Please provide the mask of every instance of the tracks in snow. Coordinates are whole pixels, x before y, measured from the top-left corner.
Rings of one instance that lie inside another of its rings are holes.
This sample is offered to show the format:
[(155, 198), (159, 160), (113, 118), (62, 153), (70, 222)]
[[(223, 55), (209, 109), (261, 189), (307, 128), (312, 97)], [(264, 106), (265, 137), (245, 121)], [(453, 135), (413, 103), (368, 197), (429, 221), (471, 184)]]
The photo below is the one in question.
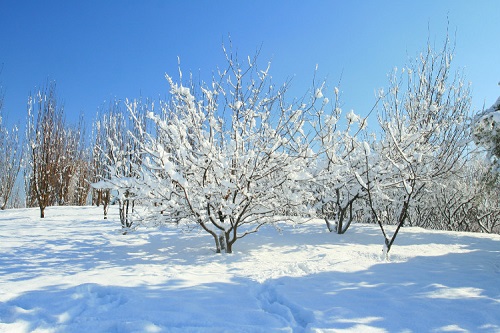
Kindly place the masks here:
[(260, 303), (262, 310), (279, 319), (283, 322), (284, 326), (290, 327), (293, 333), (300, 333), (305, 332), (310, 323), (314, 323), (314, 313), (289, 300), (284, 293), (280, 292), (280, 285), (274, 281), (268, 281), (263, 283), (257, 293), (256, 297)]

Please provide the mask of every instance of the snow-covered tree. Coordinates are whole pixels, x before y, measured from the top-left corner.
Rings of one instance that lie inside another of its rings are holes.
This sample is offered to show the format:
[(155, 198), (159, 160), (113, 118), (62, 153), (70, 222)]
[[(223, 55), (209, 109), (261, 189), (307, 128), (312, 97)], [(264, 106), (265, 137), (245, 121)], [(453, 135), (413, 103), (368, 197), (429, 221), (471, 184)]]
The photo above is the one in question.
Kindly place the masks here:
[[(139, 146), (142, 141), (141, 133), (145, 133), (145, 105), (140, 101), (135, 100), (130, 102), (115, 101), (110, 104), (109, 108), (94, 125), (93, 170), (93, 178), (94, 202), (98, 205), (103, 204), (104, 216), (106, 220), (112, 193), (114, 189), (119, 209), (120, 220), (125, 234), (132, 225), (131, 215), (134, 205), (132, 185), (128, 185), (131, 179), (135, 179), (138, 166), (142, 163), (139, 154)], [(124, 107), (131, 108), (130, 112), (125, 110)]]
[[(368, 202), (375, 220), (379, 224), (385, 238), (386, 250), (389, 251), (401, 227), (407, 219), (412, 209), (420, 204), (422, 197), (429, 195), (428, 189), (447, 185), (445, 180), (463, 167), (470, 135), (467, 122), (470, 105), (470, 94), (468, 86), (464, 84), (459, 73), (451, 78), (450, 69), (452, 54), (447, 41), (442, 51), (437, 53), (430, 48), (407, 67), (403, 69), (401, 76), (397, 75), (395, 70), (388, 93), (383, 96), (381, 109), (379, 113), (379, 123), (382, 130), (381, 139), (373, 144), (371, 149), (366, 148), (365, 167), (360, 182), (367, 191)], [(384, 227), (385, 223), (398, 225), (395, 232), (390, 238)]]
[(96, 188), (95, 185), (102, 179), (109, 179), (109, 169), (107, 168), (108, 162), (108, 150), (107, 129), (106, 122), (108, 118), (104, 115), (98, 115), (93, 124), (92, 135), (92, 156), (91, 169), (92, 193), (92, 204), (98, 206), (102, 205), (103, 207), (104, 219), (107, 219), (108, 210), (111, 199), (110, 188)]
[(19, 140), (18, 128), (15, 125), (12, 129), (8, 129), (4, 124), (3, 113), (3, 94), (0, 90), (0, 209), (4, 210), (8, 203), (20, 169), (22, 153), (22, 147)]
[(91, 161), (90, 154), (90, 149), (86, 140), (86, 132), (85, 123), (82, 117), (81, 117), (77, 127), (67, 129), (67, 132), (72, 134), (68, 136), (72, 138), (72, 145), (67, 145), (67, 151), (69, 147), (73, 151), (70, 154), (73, 167), (73, 171), (69, 183), (67, 184), (68, 188), (69, 197), (67, 201), (69, 204), (81, 206), (86, 205), (90, 190)]
[[(123, 190), (132, 187), (135, 197), (142, 200), (154, 222), (183, 224), (189, 227), (199, 227), (213, 237), (217, 252), (232, 252), (234, 243), (239, 239), (256, 232), (265, 224), (271, 224), (309, 214), (305, 204), (308, 194), (299, 183), (309, 177), (305, 170), (308, 159), (312, 157), (303, 129), (305, 105), (300, 101), (287, 102), (285, 96), (289, 85), (275, 86), (270, 82), (269, 66), (263, 70), (257, 69), (257, 59), (248, 58), (248, 65), (242, 65), (234, 54), (226, 54), (228, 66), (209, 84), (203, 84), (196, 90), (192, 84), (184, 85), (181, 71), (179, 82), (167, 75), (172, 99), (167, 103), (162, 103), (162, 111), (159, 115), (151, 111), (148, 115), (155, 125), (154, 133), (141, 133), (149, 138), (141, 145), (144, 152), (143, 165), (137, 168), (140, 173), (140, 178), (112, 177), (108, 182), (121, 185)], [(135, 109), (129, 107), (136, 119)]]
[[(339, 88), (334, 88), (335, 98), (330, 109), (326, 106), (331, 103), (327, 98), (323, 99), (320, 109), (311, 109), (310, 124), (314, 131), (311, 146), (315, 148), (316, 158), (310, 172), (313, 176), (310, 183), (315, 199), (318, 212), (321, 217), (325, 219), (328, 228), (330, 232), (334, 231), (339, 234), (345, 233), (362, 208), (366, 192), (357, 181), (356, 174), (363, 164), (364, 158), (363, 142), (360, 138), (366, 136), (367, 117), (363, 118), (351, 111), (343, 117), (339, 101)], [(320, 88), (317, 93), (324, 89)]]
[(485, 148), (488, 153), (488, 156), (492, 163), (492, 164), (496, 166), (496, 169), (500, 169), (500, 96), (495, 103), (488, 109), (476, 116), (473, 133), (474, 140), (477, 145)]

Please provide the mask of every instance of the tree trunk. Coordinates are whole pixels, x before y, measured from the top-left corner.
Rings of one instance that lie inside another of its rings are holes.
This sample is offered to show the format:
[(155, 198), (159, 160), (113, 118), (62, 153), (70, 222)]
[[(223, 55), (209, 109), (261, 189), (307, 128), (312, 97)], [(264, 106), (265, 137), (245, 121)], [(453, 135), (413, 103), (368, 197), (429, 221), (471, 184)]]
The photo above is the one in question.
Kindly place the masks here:
[(40, 218), (44, 218), (45, 216), (45, 207), (40, 207)]
[[(235, 243), (237, 239), (236, 234), (236, 228), (235, 226), (232, 230), (228, 231), (225, 233), (226, 249), (226, 253), (232, 253), (232, 247), (234, 243)], [(233, 235), (232, 239), (231, 236), (231, 232)]]
[(109, 189), (107, 189), (99, 192), (101, 193), (99, 200), (102, 202), (103, 208), (104, 219), (107, 219), (107, 217), (110, 201), (111, 194)]
[(353, 203), (351, 202), (349, 206), (349, 220), (348, 220), (346, 225), (343, 228), (342, 234), (343, 234), (347, 231), (351, 224), (353, 220), (353, 208), (352, 210)]
[(232, 252), (232, 247), (233, 243), (227, 243), (226, 246), (226, 253), (231, 254)]
[(334, 229), (333, 230), (330, 222), (326, 216), (325, 219), (324, 219), (326, 224), (329, 231), (330, 232), (332, 232)]
[(336, 226), (336, 233), (338, 234), (342, 234), (345, 232), (343, 223), (345, 216), (345, 212), (346, 208), (339, 208), (338, 221), (337, 225)]
[(97, 190), (95, 191), (96, 195), (96, 198), (94, 200), (97, 207), (99, 207), (101, 203), (102, 199), (102, 190)]
[(216, 253), (221, 253), (221, 241), (219, 237), (214, 233), (212, 235), (215, 241), (216, 251)]
[(387, 252), (388, 254), (398, 234), (401, 227), (404, 223), (406, 219), (408, 211), (410, 198), (406, 198), (408, 199), (404, 201), (402, 209), (399, 216), (398, 221), (397, 227), (393, 235), (390, 240), (387, 237), (386, 240)]
[(104, 203), (103, 205), (103, 209), (104, 219), (107, 219), (108, 209), (108, 203)]
[(225, 238), (223, 234), (220, 234), (219, 237), (219, 244), (221, 251), (224, 250), (226, 250), (227, 253), (226, 242)]

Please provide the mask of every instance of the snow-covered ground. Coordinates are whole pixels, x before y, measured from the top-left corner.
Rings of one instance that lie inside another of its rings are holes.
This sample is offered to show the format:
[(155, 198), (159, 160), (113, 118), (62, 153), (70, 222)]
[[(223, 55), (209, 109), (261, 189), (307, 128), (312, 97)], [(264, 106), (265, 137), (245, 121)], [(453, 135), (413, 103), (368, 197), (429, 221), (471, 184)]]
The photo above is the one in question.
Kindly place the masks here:
[(102, 220), (101, 208), (79, 207), (53, 207), (47, 209), (44, 221), (38, 218), (39, 210), (33, 209), (0, 211), (0, 332), (301, 332), (500, 332), (500, 236), (449, 232), (432, 232), (417, 228), (403, 228), (391, 252), (390, 261), (381, 260), (382, 236), (375, 225), (353, 225), (345, 235), (329, 234), (321, 221), (298, 226), (284, 226), (281, 233), (270, 227), (238, 241), (232, 255), (212, 253), (212, 239), (204, 233), (194, 232), (181, 234), (173, 229), (143, 229), (127, 235), (120, 235), (116, 207), (111, 207), (111, 220)]

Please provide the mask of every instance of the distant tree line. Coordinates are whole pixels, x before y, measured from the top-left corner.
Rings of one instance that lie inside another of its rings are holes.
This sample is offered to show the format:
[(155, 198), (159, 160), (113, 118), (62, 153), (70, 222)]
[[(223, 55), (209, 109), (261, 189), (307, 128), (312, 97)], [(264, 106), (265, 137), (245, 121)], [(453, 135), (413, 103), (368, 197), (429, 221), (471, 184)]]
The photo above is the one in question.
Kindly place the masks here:
[[(413, 226), (445, 230), (500, 233), (500, 190), (498, 172), (500, 137), (500, 99), (490, 108), (476, 115), (470, 115), (470, 90), (461, 73), (451, 71), (452, 51), (447, 40), (440, 51), (430, 47), (404, 67), (391, 73), (387, 89), (380, 91), (372, 109), (363, 117), (353, 112), (344, 113), (341, 107), (341, 93), (337, 87), (329, 89), (326, 82), (313, 82), (308, 92), (300, 98), (289, 97), (289, 81), (277, 86), (270, 79), (270, 64), (260, 68), (257, 55), (243, 60), (224, 49), (227, 64), (211, 82), (196, 84), (180, 75), (178, 79), (167, 76), (170, 87), (170, 99), (157, 102), (138, 100), (113, 101), (95, 120), (88, 140), (83, 119), (75, 127), (66, 124), (63, 106), (58, 103), (55, 83), (49, 83), (28, 99), (28, 114), (24, 146), (16, 128), (8, 131), (0, 120), (0, 202), (2, 210), (9, 204), (20, 169), (23, 173), (26, 207), (39, 207), (41, 218), (49, 205), (102, 205), (105, 219), (112, 202), (118, 205), (120, 220), (124, 234), (139, 224), (170, 224), (189, 229), (199, 228), (212, 237), (217, 252), (232, 252), (234, 243), (239, 239), (256, 232), (264, 225), (321, 218), (332, 233), (344, 234), (353, 221), (378, 224), (385, 241), (385, 250), (389, 252), (402, 226)], [(377, 126), (369, 127), (368, 120), (376, 117)], [(0, 111), (4, 98), (0, 94)]]

